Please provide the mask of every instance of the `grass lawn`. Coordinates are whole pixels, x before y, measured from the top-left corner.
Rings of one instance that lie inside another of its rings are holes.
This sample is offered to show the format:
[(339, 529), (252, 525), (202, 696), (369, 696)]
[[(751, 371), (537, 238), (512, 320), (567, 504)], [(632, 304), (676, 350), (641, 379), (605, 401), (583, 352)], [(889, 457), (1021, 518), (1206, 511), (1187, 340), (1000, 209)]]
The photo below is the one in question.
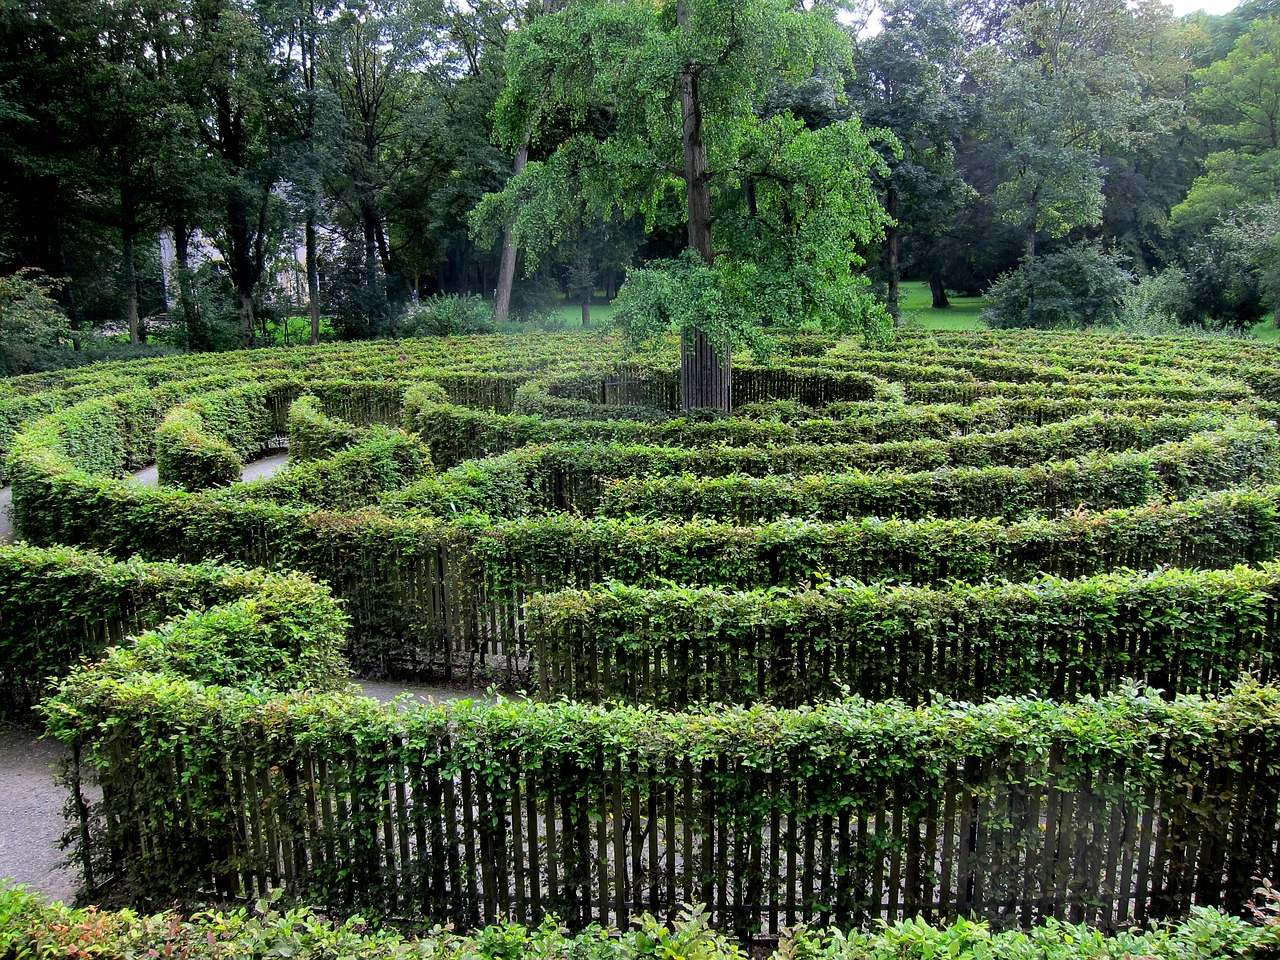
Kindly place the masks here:
[(951, 307), (944, 309), (934, 309), (931, 305), (932, 298), (928, 284), (924, 282), (903, 282), (900, 288), (901, 300), (900, 304), (903, 320), (909, 324), (914, 323), (931, 330), (965, 331), (985, 329), (978, 321), (978, 314), (987, 301), (981, 297), (950, 297)]

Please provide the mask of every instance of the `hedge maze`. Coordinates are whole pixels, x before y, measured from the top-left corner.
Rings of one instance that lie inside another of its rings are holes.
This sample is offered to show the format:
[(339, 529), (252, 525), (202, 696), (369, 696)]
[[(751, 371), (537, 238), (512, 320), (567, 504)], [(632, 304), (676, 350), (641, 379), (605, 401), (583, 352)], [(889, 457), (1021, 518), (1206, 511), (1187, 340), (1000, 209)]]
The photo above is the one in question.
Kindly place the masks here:
[[(583, 337), (453, 339), (124, 364), (0, 382), (0, 443), (22, 545), (0, 553), (0, 687), (11, 714), (40, 708), (103, 796), (91, 805), (73, 783), (74, 832), (90, 890), (138, 901), (257, 896), (272, 888), (337, 910), (470, 927), (504, 918), (622, 926), (642, 910), (672, 918), (685, 902), (705, 902), (716, 925), (739, 936), (771, 936), (800, 921), (850, 926), (880, 918), (978, 916), (1006, 928), (1053, 917), (1111, 927), (1246, 901), (1257, 876), (1280, 876), (1280, 689), (1272, 685), (1280, 643), (1280, 357), (1260, 343), (1067, 335), (908, 333), (882, 352), (808, 336), (786, 341), (776, 362), (735, 371), (735, 414), (679, 413), (674, 364)], [(348, 663), (359, 675), (482, 679), (503, 687), (508, 699), (389, 710), (345, 691)], [(266, 481), (234, 483), (244, 462), (288, 440), (290, 468)], [(156, 461), (162, 482), (155, 490), (127, 482), (127, 471)]]

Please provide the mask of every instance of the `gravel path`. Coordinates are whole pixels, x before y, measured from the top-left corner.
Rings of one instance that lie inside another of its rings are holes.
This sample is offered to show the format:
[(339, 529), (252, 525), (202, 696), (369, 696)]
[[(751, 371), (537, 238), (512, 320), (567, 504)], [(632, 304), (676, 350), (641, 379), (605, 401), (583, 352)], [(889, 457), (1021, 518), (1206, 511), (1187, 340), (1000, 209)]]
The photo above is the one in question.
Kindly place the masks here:
[(60, 743), (39, 737), (32, 731), (3, 724), (0, 728), (0, 880), (8, 879), (29, 885), (52, 901), (63, 900), (70, 902), (77, 890), (80, 879), (79, 872), (64, 865), (65, 854), (59, 848), (59, 839), (66, 825), (61, 812), (68, 799), (68, 791), (54, 781), (67, 752)]
[(12, 498), (12, 492), (10, 487), (2, 487), (0, 491), (0, 543), (10, 542), (13, 538), (14, 531), (10, 511), (10, 506)]

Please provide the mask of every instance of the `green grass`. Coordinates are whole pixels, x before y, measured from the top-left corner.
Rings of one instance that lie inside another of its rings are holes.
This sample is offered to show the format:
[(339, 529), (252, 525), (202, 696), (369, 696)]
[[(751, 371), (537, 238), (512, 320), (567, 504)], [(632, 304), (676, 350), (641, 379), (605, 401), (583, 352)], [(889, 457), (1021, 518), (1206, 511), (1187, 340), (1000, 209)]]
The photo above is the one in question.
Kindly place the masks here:
[(932, 298), (928, 284), (924, 282), (903, 282), (900, 288), (901, 299), (900, 303), (903, 320), (910, 324), (916, 324), (930, 330), (965, 331), (985, 329), (978, 321), (978, 314), (987, 302), (981, 297), (950, 297), (951, 307), (944, 309), (935, 309), (931, 306)]

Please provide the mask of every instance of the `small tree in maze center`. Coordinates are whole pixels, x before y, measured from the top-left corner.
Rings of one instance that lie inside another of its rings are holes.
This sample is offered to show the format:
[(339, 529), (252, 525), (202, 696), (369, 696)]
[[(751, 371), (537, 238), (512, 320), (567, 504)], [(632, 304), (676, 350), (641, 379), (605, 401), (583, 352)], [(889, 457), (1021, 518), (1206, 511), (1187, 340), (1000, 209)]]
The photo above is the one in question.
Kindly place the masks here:
[(885, 222), (870, 176), (881, 164), (871, 145), (886, 134), (865, 131), (856, 118), (810, 128), (787, 109), (765, 106), (786, 102), (785, 89), (803, 82), (842, 87), (838, 73), (850, 69), (850, 40), (825, 6), (806, 11), (782, 0), (664, 0), (656, 3), (574, 0), (559, 12), (536, 20), (513, 37), (506, 52), (507, 86), (495, 109), (496, 136), (513, 148), (530, 135), (534, 151), (546, 154), (480, 203), (472, 221), (483, 238), (509, 223), (532, 268), (539, 257), (589, 218), (642, 217), (649, 232), (672, 215), (672, 199), (682, 200), (687, 249), (677, 260), (657, 261), (630, 273), (618, 296), (615, 314), (632, 340), (643, 340), (677, 326), (682, 341), (682, 406), (731, 408), (731, 349), (736, 342), (760, 344), (763, 325), (794, 326), (813, 319), (836, 331), (887, 332), (889, 318), (871, 296), (858, 248), (881, 236)]

